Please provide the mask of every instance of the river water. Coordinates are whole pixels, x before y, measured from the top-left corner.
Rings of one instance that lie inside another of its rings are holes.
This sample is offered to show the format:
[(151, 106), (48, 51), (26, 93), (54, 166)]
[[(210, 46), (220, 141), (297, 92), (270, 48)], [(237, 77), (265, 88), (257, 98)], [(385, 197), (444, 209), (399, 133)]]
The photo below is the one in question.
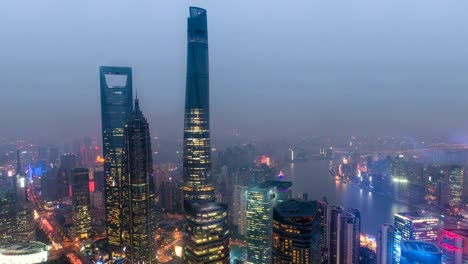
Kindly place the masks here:
[(386, 223), (393, 223), (395, 213), (409, 211), (410, 209), (406, 204), (396, 201), (378, 194), (374, 194), (366, 190), (362, 190), (345, 183), (336, 180), (328, 173), (330, 161), (324, 160), (308, 160), (286, 165), (283, 169), (285, 175), (285, 179), (293, 182), (292, 190), (294, 197), (300, 196), (304, 193), (308, 193), (309, 200), (323, 199), (325, 195), (330, 205), (334, 205), (341, 206), (345, 208), (358, 208), (361, 212), (361, 231), (367, 234), (376, 235), (381, 224)]

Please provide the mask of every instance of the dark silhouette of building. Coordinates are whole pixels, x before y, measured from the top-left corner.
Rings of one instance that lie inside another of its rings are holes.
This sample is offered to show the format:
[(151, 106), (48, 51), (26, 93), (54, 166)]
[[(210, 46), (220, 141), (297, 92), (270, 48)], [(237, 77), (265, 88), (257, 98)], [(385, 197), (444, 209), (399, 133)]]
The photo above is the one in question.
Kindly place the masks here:
[(324, 211), (322, 205), (317, 201), (310, 201), (288, 200), (277, 205), (273, 211), (273, 227), (272, 250), (272, 264), (279, 264), (288, 263), (301, 264), (320, 263), (321, 255), (320, 253), (322, 245), (323, 223), (323, 217)]
[(59, 151), (57, 147), (50, 147), (49, 150), (49, 163), (56, 165), (59, 161)]
[(71, 184), (72, 170), (76, 168), (76, 155), (71, 153), (67, 153), (60, 156), (60, 167), (57, 173), (57, 192), (58, 198), (63, 198), (71, 196)]
[(153, 171), (152, 160), (151, 141), (148, 123), (140, 109), (138, 99), (135, 102), (134, 112), (130, 115), (126, 123), (124, 131), (125, 139), (125, 170), (122, 176), (123, 218), (123, 245), (126, 247), (125, 254), (126, 259), (131, 263), (157, 263), (157, 256), (155, 246), (155, 198), (152, 175)]
[(328, 264), (357, 264), (359, 261), (360, 233), (360, 211), (357, 209), (351, 209), (345, 210), (341, 207), (330, 206), (327, 208), (326, 223), (326, 236), (325, 240), (327, 251)]
[(337, 256), (338, 264), (358, 264), (359, 260), (360, 234), (360, 214), (359, 210), (355, 209), (351, 209), (347, 211), (339, 214), (337, 230), (337, 246), (338, 244), (337, 252)]
[(392, 264), (393, 252), (393, 250), (394, 246), (393, 246), (395, 231), (393, 225), (387, 224), (382, 224), (378, 232), (377, 237), (377, 250), (376, 254), (377, 258), (377, 264)]
[(46, 201), (57, 201), (58, 199), (58, 172), (59, 174), (58, 168), (54, 167), (49, 167), (46, 172), (41, 178), (41, 188), (42, 198)]
[(131, 68), (125, 67), (114, 67), (102, 66), (100, 69), (101, 111), (102, 125), (102, 135), (104, 163), (105, 183), (105, 198), (106, 216), (107, 234), (109, 245), (116, 247), (121, 247), (122, 243), (122, 228), (121, 224), (122, 220), (122, 183), (124, 159), (124, 126), (127, 115), (131, 113), (133, 108), (132, 73)]
[(209, 81), (208, 48), (207, 16), (206, 10), (195, 7), (190, 7), (190, 17), (188, 18), (187, 65), (184, 129), (184, 152), (183, 156), (184, 200), (185, 221), (184, 228), (184, 240), (185, 244), (184, 253), (186, 263), (229, 263), (229, 233), (227, 217), (227, 206), (215, 202), (215, 195), (211, 177), (211, 154), (209, 120)]
[(160, 198), (161, 208), (167, 212), (172, 213), (183, 213), (183, 199), (184, 201), (182, 188), (184, 183), (180, 180), (172, 179), (168, 181), (162, 181), (160, 189)]
[(328, 205), (325, 219), (326, 223), (325, 241), (327, 252), (328, 264), (337, 263), (337, 241), (338, 233), (337, 227), (339, 214), (345, 210), (341, 207), (329, 206)]

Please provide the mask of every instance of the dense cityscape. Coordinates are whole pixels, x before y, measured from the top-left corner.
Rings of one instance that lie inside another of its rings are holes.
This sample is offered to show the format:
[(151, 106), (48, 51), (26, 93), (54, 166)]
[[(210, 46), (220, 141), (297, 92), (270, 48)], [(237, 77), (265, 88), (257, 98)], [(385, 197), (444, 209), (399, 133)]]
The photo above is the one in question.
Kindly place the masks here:
[(207, 10), (190, 6), (187, 20), (186, 63), (185, 90), (183, 130), (172, 139), (163, 139), (151, 133), (145, 105), (140, 103), (140, 98), (145, 98), (145, 89), (133, 85), (134, 68), (127, 66), (101, 66), (95, 70), (100, 82), (94, 85), (100, 92), (101, 135), (84, 135), (59, 144), (43, 144), (32, 139), (0, 136), (0, 263), (192, 263), (306, 264), (310, 263), (347, 264), (436, 263), (455, 264), (468, 263), (468, 146), (463, 140), (443, 137), (375, 136), (318, 136), (269, 138), (247, 137), (234, 132), (226, 138), (212, 143), (210, 116), (210, 79)]

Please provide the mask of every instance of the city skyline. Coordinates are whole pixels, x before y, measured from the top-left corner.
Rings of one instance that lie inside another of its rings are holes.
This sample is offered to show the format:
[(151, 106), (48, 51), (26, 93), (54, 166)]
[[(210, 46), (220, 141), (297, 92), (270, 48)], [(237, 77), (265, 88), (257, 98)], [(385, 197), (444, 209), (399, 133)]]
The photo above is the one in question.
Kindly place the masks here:
[[(461, 10), (467, 4), (439, 3), (432, 1), (376, 5), (367, 0), (347, 5), (349, 12), (332, 3), (314, 3), (300, 2), (296, 5), (285, 7), (278, 1), (255, 3), (202, 3), (214, 13), (210, 23), (216, 48), (210, 51), (214, 74), (212, 80), (213, 120), (215, 136), (228, 135), (235, 132), (245, 135), (317, 135), (368, 134), (441, 134), (456, 137), (468, 131), (468, 126), (459, 121), (468, 113), (464, 105), (466, 77), (464, 71), (468, 57), (466, 41), (457, 33), (468, 27), (468, 21)], [(133, 66), (135, 72), (134, 81), (142, 93), (141, 104), (147, 111), (153, 135), (182, 138), (181, 116), (183, 101), (183, 82), (178, 76), (184, 75), (184, 25), (179, 19), (190, 3), (182, 2), (161, 4), (145, 2), (138, 6), (117, 2), (111, 5), (94, 3), (79, 8), (62, 3), (62, 15), (53, 13), (51, 6), (31, 4), (37, 12), (16, 13), (16, 4), (1, 3), (9, 12), (0, 17), (0, 23), (16, 25), (5, 30), (5, 47), (0, 53), (4, 59), (1, 65), (4, 97), (12, 98), (0, 106), (1, 120), (12, 125), (4, 129), (4, 136), (34, 137), (48, 141), (57, 141), (83, 134), (98, 135), (99, 119), (95, 114), (99, 107), (99, 96), (94, 88), (98, 77), (94, 69), (99, 65)], [(41, 37), (41, 41), (26, 41), (25, 37), (34, 38)], [(109, 7), (105, 20), (99, 15)], [(56, 126), (55, 131), (44, 131), (50, 125)], [(229, 12), (241, 7), (244, 12)], [(438, 126), (432, 126), (432, 120), (438, 120)], [(74, 113), (72, 118), (61, 113)], [(14, 52), (17, 47), (25, 52)], [(21, 74), (29, 78), (16, 78)], [(288, 43), (296, 43), (288, 49)], [(120, 44), (109, 45), (110, 41)]]
[[(462, 87), (468, 80), (462, 73), (465, 47), (462, 36), (451, 42), (468, 19), (462, 18), (459, 5), (449, 4), (445, 10), (435, 2), (416, 13), (410, 12), (418, 3), (378, 4), (365, 0), (355, 4), (313, 3), (301, 2), (295, 6), (280, 5), (276, 1), (233, 4), (155, 3), (128, 4), (117, 0), (103, 17), (92, 17), (99, 12), (88, 10), (103, 4), (91, 3), (85, 6), (60, 5), (76, 16), (61, 12), (64, 23), (48, 25), (53, 20), (45, 12), (44, 31), (37, 43), (42, 53), (30, 56), (23, 71), (26, 77), (4, 74), (6, 86), (16, 83), (27, 84), (38, 79), (35, 92), (18, 89), (5, 92), (23, 94), (21, 105), (8, 108), (16, 99), (8, 96), (0, 108), (15, 109), (4, 116), (14, 119), (0, 135), (0, 237), (0, 262), (31, 263), (43, 262), (81, 264), (89, 263), (286, 264), (365, 264), (410, 263), (459, 264), (468, 262), (468, 127), (462, 119), (468, 112)], [(61, 28), (62, 46), (47, 58), (42, 57), (55, 37), (46, 34)], [(94, 109), (95, 98), (86, 97), (88, 85), (79, 86), (92, 79), (100, 110)], [(13, 56), (12, 72), (32, 50), (25, 50), (21, 55)], [(185, 20), (184, 48), (180, 50), (179, 22)], [(43, 82), (58, 83), (65, 80), (74, 80), (59, 91)], [(89, 20), (94, 22), (81, 43), (73, 49)], [(27, 75), (35, 60), (44, 62), (32, 75)], [(181, 100), (177, 85), (185, 83), (185, 100)], [(83, 70), (98, 61), (93, 77)], [(20, 125), (23, 115), (32, 118), (29, 109), (38, 118)], [(158, 16), (146, 18), (152, 8), (159, 10)], [(9, 136), (9, 127), (22, 131)], [(53, 57), (62, 52), (70, 57)], [(74, 19), (88, 13), (80, 22)], [(33, 22), (35, 15), (31, 13), (28, 22)], [(57, 61), (66, 59), (68, 67)], [(71, 29), (76, 35), (66, 37)], [(7, 15), (7, 20), (20, 17)], [(162, 60), (155, 59), (164, 51)], [(33, 131), (22, 126), (35, 126)], [(101, 125), (93, 124), (100, 117)], [(177, 10), (183, 6), (183, 16)]]

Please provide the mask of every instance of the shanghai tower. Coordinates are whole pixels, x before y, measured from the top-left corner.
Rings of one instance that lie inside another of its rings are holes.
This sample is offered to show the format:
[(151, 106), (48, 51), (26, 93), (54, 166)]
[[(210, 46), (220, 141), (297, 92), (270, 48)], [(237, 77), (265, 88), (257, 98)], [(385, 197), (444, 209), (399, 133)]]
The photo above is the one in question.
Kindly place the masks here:
[(229, 233), (227, 219), (227, 206), (216, 202), (211, 177), (211, 154), (209, 120), (209, 80), (208, 49), (207, 14), (205, 9), (190, 6), (190, 15), (187, 22), (188, 26), (187, 34), (187, 70), (184, 126), (184, 152), (183, 156), (184, 200), (185, 221), (184, 228), (184, 257), (186, 263), (229, 263)]

